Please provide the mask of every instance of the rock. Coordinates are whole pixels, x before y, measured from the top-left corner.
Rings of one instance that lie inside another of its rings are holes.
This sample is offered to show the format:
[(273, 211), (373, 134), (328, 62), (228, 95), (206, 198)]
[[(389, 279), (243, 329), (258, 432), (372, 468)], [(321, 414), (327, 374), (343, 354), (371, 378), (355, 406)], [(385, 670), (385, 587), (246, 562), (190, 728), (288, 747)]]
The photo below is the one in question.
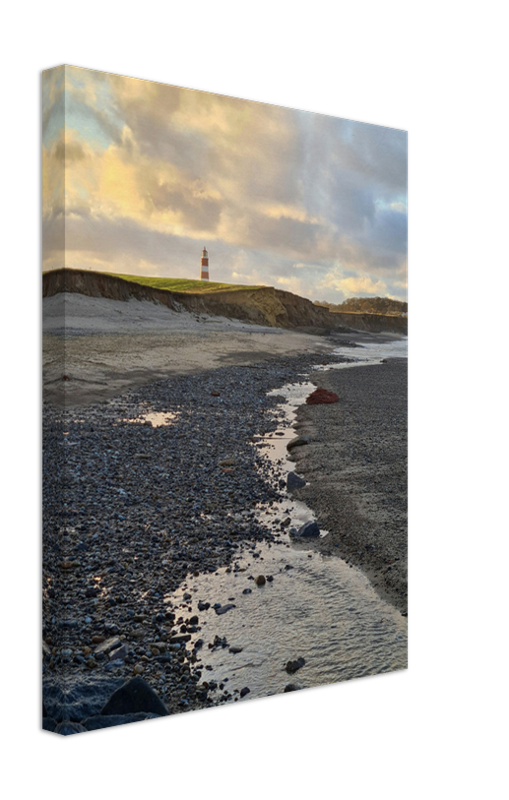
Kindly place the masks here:
[(78, 722), (87, 717), (98, 714), (112, 693), (124, 683), (125, 679), (119, 678), (99, 678), (86, 675), (82, 675), (74, 679), (68, 678), (64, 681), (60, 678), (45, 678), (43, 684), (43, 691), (44, 701), (48, 716), (54, 719), (57, 723), (65, 721), (74, 721)]
[(237, 654), (243, 651), (243, 649), (244, 648), (240, 647), (233, 646), (229, 648), (229, 652), (233, 654)]
[(289, 472), (287, 479), (287, 488), (291, 491), (295, 489), (301, 488), (306, 485), (306, 481), (293, 472)]
[(237, 465), (237, 460), (234, 458), (228, 458), (221, 461), (219, 461), (219, 466), (224, 467), (229, 467)]
[(221, 615), (232, 609), (236, 607), (234, 604), (228, 604), (226, 605), (218, 607), (220, 608), (215, 608), (216, 614)]
[(288, 442), (287, 446), (287, 450), (291, 450), (296, 447), (305, 445), (310, 443), (310, 439), (306, 436), (297, 436)]
[(320, 530), (318, 524), (314, 521), (309, 521), (300, 528), (295, 535), (299, 538), (318, 538), (320, 535)]
[(240, 697), (242, 698), (248, 694), (249, 692), (250, 694), (250, 690), (248, 687), (244, 687), (240, 692)]
[(249, 588), (247, 588), (243, 590), (242, 594), (247, 595), (252, 593), (252, 590)]
[(301, 687), (296, 684), (289, 684), (285, 686), (284, 693), (296, 691), (301, 689)]
[(144, 669), (142, 664), (138, 663), (134, 665), (133, 672), (134, 675), (138, 675), (142, 673)]
[(152, 713), (161, 716), (166, 716), (169, 712), (165, 705), (148, 683), (138, 676), (130, 680), (114, 692), (101, 710), (101, 716), (108, 716), (114, 714), (131, 714), (139, 712)]
[[(120, 648), (122, 644), (121, 640), (117, 637), (110, 637), (98, 645), (94, 650), (94, 655), (102, 654), (107, 655), (113, 656), (113, 651), (118, 648)], [(93, 636), (92, 643), (96, 637)]]
[(82, 724), (75, 722), (61, 722), (55, 728), (54, 732), (61, 735), (69, 735), (78, 733), (83, 732), (87, 732), (87, 728), (85, 728)]
[(46, 731), (54, 732), (57, 725), (57, 722), (52, 718), (47, 716), (43, 716), (42, 723), (42, 729)]
[(322, 388), (317, 388), (314, 392), (310, 394), (306, 400), (306, 404), (310, 405), (321, 404), (326, 404), (335, 403), (339, 401), (338, 395)]
[(265, 585), (266, 581), (265, 576), (261, 575), (259, 575), (255, 580), (255, 582), (257, 586), (261, 586)]
[(110, 661), (124, 660), (130, 652), (128, 648), (125, 644), (109, 653)]
[(82, 725), (89, 731), (126, 724), (132, 723), (149, 719), (153, 719), (160, 718), (158, 714), (142, 712), (127, 714), (105, 715), (97, 715), (83, 720)]
[(182, 634), (171, 637), (168, 641), (169, 644), (178, 644), (187, 642), (191, 639), (191, 635), (189, 634)]
[(288, 661), (285, 668), (289, 674), (293, 674), (300, 668), (306, 664), (304, 658), (300, 657), (296, 660), (292, 661)]

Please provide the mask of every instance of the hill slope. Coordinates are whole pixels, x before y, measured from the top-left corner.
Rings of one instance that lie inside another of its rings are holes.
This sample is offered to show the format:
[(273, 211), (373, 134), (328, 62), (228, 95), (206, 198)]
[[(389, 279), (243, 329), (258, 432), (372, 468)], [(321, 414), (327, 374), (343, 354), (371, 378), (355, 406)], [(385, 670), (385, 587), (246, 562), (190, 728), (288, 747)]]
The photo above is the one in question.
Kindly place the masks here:
[[(101, 297), (124, 301), (131, 299), (148, 300), (161, 303), (176, 311), (185, 308), (190, 311), (227, 317), (255, 324), (292, 329), (312, 329), (315, 333), (335, 330), (342, 331), (355, 327), (361, 330), (394, 330), (393, 325), (386, 326), (382, 315), (372, 315), (376, 320), (364, 320), (368, 315), (347, 315), (332, 313), (328, 310), (294, 294), (267, 286), (256, 287), (181, 279), (149, 278), (127, 275), (116, 275), (85, 270), (61, 269), (43, 273), (43, 297), (49, 297), (62, 292), (79, 293), (93, 297)], [(407, 331), (399, 329), (403, 334)]]

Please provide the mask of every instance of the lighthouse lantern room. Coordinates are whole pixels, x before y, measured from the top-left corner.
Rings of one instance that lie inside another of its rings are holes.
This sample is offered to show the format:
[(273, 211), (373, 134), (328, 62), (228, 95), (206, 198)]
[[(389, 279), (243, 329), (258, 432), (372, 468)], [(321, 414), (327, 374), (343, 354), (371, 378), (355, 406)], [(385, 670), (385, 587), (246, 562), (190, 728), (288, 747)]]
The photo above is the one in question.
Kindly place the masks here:
[(201, 263), (201, 280), (209, 280), (209, 262), (207, 249), (204, 247), (202, 252)]

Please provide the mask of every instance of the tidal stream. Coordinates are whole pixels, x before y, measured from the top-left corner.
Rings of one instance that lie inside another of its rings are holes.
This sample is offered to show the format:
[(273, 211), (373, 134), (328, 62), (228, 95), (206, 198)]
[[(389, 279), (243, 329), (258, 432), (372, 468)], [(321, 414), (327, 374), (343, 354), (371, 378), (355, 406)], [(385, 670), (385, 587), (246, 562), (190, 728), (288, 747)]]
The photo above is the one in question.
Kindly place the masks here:
[[(249, 689), (245, 697), (260, 697), (282, 692), (290, 683), (298, 689), (407, 668), (407, 621), (396, 609), (379, 598), (366, 577), (357, 569), (336, 556), (313, 552), (304, 541), (295, 542), (286, 531), (275, 544), (254, 544), (245, 550), (232, 566), (213, 573), (188, 578), (178, 590), (164, 598), (186, 617), (191, 612), (199, 616), (199, 630), (192, 634), (191, 647), (202, 639), (203, 644), (197, 652), (203, 668), (201, 681), (212, 681), (238, 697), (241, 690)], [(301, 381), (277, 389), (270, 393), (285, 399), (274, 411), (281, 424), (276, 431), (258, 441), (258, 449), (286, 472), (294, 468), (287, 459), (287, 442), (296, 435), (293, 428), (296, 410), (316, 387), (303, 376)], [(259, 519), (281, 532), (281, 522), (286, 520), (288, 530), (314, 518), (310, 509), (290, 496), (282, 504), (258, 509)], [(388, 357), (406, 357), (406, 339), (355, 350), (340, 348), (336, 352), (356, 357), (350, 363), (323, 365), (320, 369), (368, 366)], [(286, 671), (287, 662), (304, 658), (304, 663), (294, 674)], [(255, 580), (259, 575), (266, 579), (260, 586)]]

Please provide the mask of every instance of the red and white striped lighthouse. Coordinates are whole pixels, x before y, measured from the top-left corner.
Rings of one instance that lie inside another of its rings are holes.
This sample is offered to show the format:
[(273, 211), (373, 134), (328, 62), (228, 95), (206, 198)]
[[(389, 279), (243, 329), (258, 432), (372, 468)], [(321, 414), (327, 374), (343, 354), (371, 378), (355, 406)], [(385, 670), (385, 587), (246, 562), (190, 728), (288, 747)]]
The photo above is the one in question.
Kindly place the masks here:
[(209, 280), (209, 262), (207, 249), (204, 246), (201, 259), (201, 280)]

